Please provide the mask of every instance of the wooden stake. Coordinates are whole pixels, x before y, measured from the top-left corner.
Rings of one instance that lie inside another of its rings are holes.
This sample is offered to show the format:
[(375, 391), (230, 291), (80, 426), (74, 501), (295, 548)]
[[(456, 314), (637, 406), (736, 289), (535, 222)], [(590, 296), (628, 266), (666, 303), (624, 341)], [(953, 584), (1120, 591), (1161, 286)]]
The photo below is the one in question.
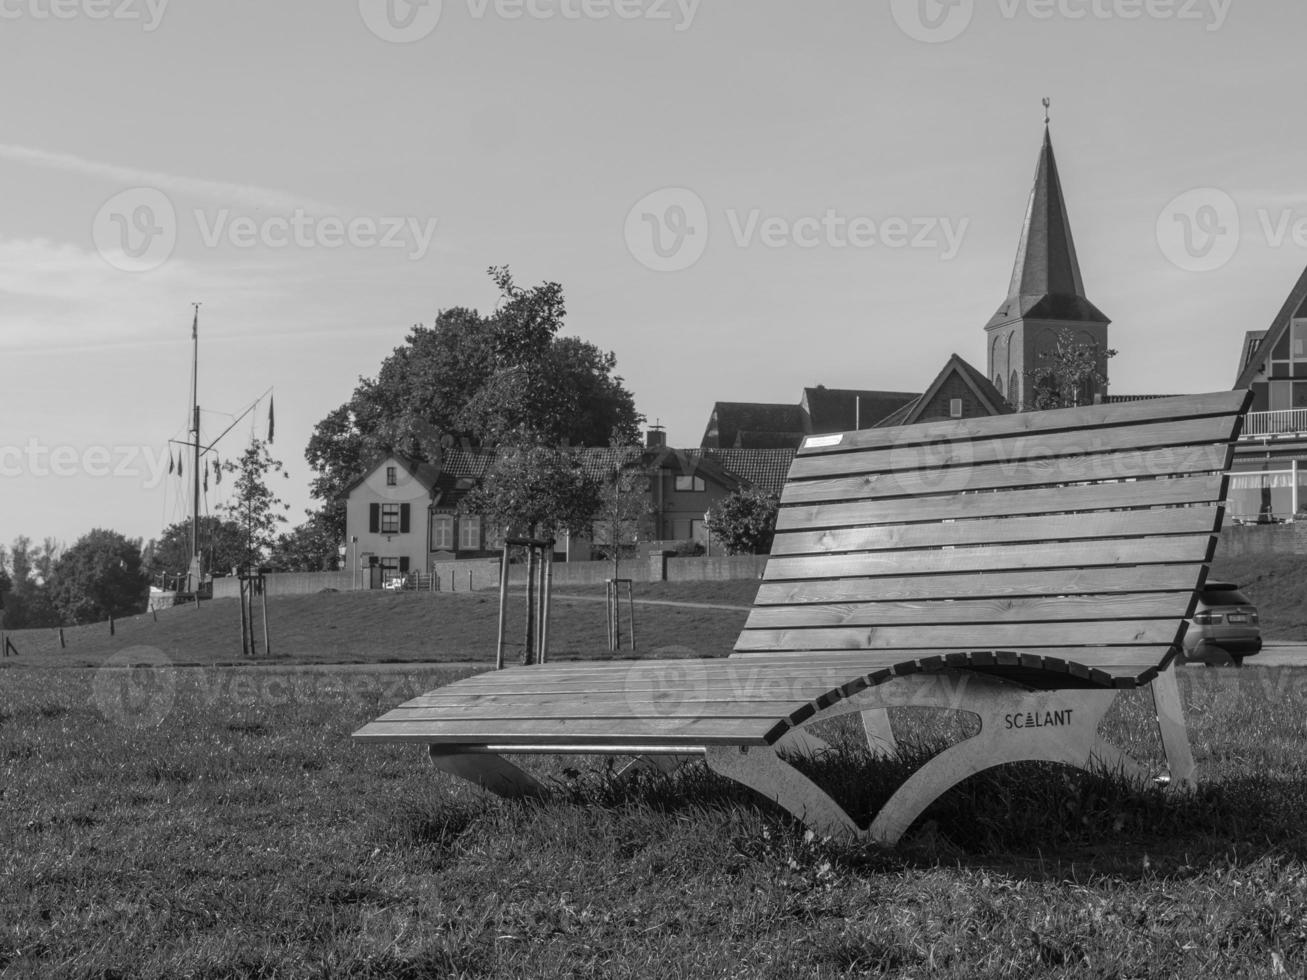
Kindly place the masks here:
[(507, 608), (510, 546), (505, 542), (501, 559), (500, 594), (496, 664), (496, 670), (504, 670), (505, 637), (507, 621)]
[(535, 619), (536, 615), (535, 604), (535, 548), (529, 543), (526, 548), (527, 560), (527, 594), (525, 639), (522, 662), (524, 666), (532, 665), (535, 658)]

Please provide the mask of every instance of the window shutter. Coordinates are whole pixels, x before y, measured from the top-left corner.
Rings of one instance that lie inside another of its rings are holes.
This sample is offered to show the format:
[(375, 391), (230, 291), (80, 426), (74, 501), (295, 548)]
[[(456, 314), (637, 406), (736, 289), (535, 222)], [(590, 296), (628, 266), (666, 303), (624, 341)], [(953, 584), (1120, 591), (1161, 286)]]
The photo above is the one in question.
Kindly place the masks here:
[(380, 532), (380, 503), (371, 503), (369, 509), (369, 532), (375, 534)]
[(400, 533), (410, 533), (411, 527), (411, 505), (407, 503), (403, 503), (400, 509)]
[(410, 567), (410, 558), (405, 556), (399, 558), (399, 570), (401, 574), (408, 574)]

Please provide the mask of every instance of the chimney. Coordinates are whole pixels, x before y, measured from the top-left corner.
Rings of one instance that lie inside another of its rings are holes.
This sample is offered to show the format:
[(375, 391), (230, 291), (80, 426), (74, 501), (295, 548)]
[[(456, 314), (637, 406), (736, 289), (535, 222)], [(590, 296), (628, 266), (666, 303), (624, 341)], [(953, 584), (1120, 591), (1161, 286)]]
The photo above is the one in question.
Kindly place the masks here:
[(646, 448), (653, 449), (663, 448), (667, 445), (665, 429), (659, 425), (655, 425), (648, 430), (647, 435)]

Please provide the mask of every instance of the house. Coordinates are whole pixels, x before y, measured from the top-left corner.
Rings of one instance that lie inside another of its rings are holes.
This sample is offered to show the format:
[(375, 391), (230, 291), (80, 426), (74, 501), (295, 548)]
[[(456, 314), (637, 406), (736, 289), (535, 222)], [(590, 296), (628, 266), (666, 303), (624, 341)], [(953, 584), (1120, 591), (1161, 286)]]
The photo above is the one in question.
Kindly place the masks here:
[(919, 393), (870, 390), (832, 389), (820, 386), (805, 388), (799, 404), (721, 402), (715, 403), (700, 448), (714, 450), (740, 449), (757, 450), (782, 449), (796, 450), (807, 436), (841, 432), (870, 427), (886, 416), (919, 397)]
[[(466, 447), (447, 448), (437, 463), (418, 461), (397, 453), (383, 454), (370, 461), (367, 471), (346, 488), (347, 537), (360, 565), (369, 570), (368, 585), (376, 589), (396, 575), (429, 571), (436, 562), (496, 556), (502, 551), (503, 531), (479, 515), (467, 512), (463, 500), (478, 486), (497, 461), (498, 450)], [(796, 451), (792, 448), (705, 450), (678, 450), (666, 446), (661, 432), (653, 431), (645, 447), (575, 449), (584, 472), (601, 482), (623, 467), (637, 467), (647, 476), (648, 518), (642, 543), (667, 546), (691, 545), (712, 546), (704, 522), (706, 511), (716, 502), (740, 488), (778, 495)], [(566, 538), (556, 544), (561, 557), (569, 561), (591, 560), (594, 541), (604, 539), (598, 528), (593, 535)]]

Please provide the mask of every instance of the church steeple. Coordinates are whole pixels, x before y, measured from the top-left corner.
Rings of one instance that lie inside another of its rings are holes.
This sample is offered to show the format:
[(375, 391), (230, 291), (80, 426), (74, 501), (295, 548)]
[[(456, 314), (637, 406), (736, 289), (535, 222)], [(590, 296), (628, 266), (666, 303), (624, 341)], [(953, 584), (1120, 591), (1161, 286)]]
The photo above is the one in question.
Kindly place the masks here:
[(1058, 329), (1072, 329), (1079, 340), (1099, 344), (1106, 350), (1109, 320), (1086, 296), (1046, 114), (1044, 138), (1019, 243), (1007, 297), (985, 328), (989, 337), (989, 376), (1013, 405), (1021, 408), (1025, 374), (1037, 366), (1041, 353), (1052, 348)]
[(1021, 235), (1007, 298), (990, 322), (990, 328), (1025, 317), (1105, 324), (1111, 322), (1086, 297), (1050, 133), (1046, 125), (1041, 153)]

